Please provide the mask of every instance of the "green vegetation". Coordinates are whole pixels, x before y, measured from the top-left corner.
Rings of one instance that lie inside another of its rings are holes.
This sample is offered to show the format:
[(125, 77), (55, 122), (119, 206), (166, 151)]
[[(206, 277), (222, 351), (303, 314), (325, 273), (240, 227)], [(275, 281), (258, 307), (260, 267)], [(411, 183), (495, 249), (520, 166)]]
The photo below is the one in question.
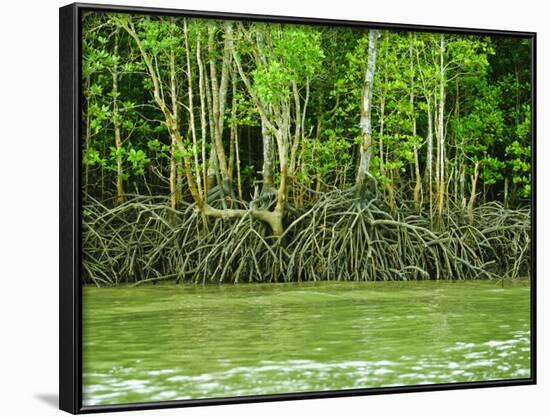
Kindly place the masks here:
[(83, 280), (101, 286), (169, 280), (196, 282), (274, 282), (312, 280), (384, 280), (467, 279), (524, 276), (530, 274), (531, 117), (530, 42), (522, 38), (383, 31), (363, 29), (238, 22), (175, 17), (88, 13), (83, 20)]

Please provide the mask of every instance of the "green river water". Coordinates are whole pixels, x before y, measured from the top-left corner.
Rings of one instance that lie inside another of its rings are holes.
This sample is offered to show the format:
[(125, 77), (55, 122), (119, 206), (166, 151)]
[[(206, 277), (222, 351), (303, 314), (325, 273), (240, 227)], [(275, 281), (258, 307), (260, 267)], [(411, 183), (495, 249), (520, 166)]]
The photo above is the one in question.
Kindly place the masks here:
[(111, 404), (293, 392), (523, 378), (530, 377), (530, 287), (525, 282), (506, 282), (503, 288), (498, 282), (470, 281), (437, 282), (370, 283), (332, 282), (291, 284), (256, 284), (209, 286), (177, 285), (107, 288), (84, 287), (83, 295), (83, 405)]

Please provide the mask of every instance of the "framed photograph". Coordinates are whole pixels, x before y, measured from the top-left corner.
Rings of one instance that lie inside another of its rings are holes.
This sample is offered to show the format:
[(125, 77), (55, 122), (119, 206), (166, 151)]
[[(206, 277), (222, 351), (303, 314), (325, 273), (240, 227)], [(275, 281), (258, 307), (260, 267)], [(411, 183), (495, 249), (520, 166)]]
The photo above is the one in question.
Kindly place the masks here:
[(83, 4), (73, 4), (60, 8), (60, 408), (71, 413), (127, 410), (530, 384), (536, 382), (535, 159), (536, 33), (412, 25)]

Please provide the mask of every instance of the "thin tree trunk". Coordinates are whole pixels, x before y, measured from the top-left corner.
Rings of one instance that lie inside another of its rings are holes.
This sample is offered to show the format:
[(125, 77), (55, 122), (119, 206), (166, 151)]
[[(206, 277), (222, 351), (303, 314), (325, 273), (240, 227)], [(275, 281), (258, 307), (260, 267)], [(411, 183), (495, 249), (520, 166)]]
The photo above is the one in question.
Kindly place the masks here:
[[(166, 103), (158, 67), (155, 61), (144, 48), (141, 40), (136, 31), (132, 20), (119, 23), (135, 41), (142, 57), (153, 86), (153, 99), (164, 116), (164, 123), (170, 135), (171, 141), (170, 176), (169, 180), (170, 190), (170, 204), (172, 208), (175, 208), (180, 197), (180, 190), (178, 187), (178, 177), (181, 171), (179, 168), (180, 163), (176, 157), (176, 149), (185, 155), (186, 151), (183, 145), (183, 140), (179, 131), (179, 119), (175, 64), (175, 54), (173, 48), (169, 52), (169, 90), (171, 102), (170, 108)], [(196, 198), (195, 194), (196, 188), (194, 181), (188, 181), (190, 190), (193, 198)], [(190, 166), (185, 166), (185, 170), (190, 169)], [(193, 178), (188, 176), (188, 180)]]
[[(384, 158), (384, 143), (385, 113), (386, 95), (386, 91), (382, 96), (380, 105), (379, 128), (379, 141), (378, 139), (379, 147), (379, 167), (381, 176), (385, 177), (384, 193), (387, 197), (387, 203), (391, 211), (393, 212), (395, 206), (393, 184), (393, 180), (391, 175), (386, 172)], [(387, 82), (387, 76), (385, 76), (384, 84)]]
[[(284, 230), (282, 221), (284, 214), (284, 208), (287, 197), (288, 165), (289, 138), (290, 116), (290, 104), (287, 99), (276, 104), (272, 104), (268, 110), (265, 105), (259, 98), (248, 77), (242, 67), (241, 61), (237, 50), (233, 47), (231, 27), (227, 27), (226, 38), (230, 40), (229, 48), (231, 49), (234, 61), (240, 76), (247, 90), (256, 106), (265, 129), (274, 135), (278, 149), (280, 172), (280, 182), (277, 191), (277, 198), (276, 205), (273, 211), (261, 210), (256, 210), (256, 213), (261, 212), (261, 220), (268, 222), (275, 236), (281, 236)], [(272, 123), (268, 116), (268, 111), (270, 112), (269, 116), (273, 118), (276, 122)]]
[[(113, 117), (112, 117), (114, 129), (117, 168), (116, 181), (116, 205), (122, 204), (125, 200), (125, 196), (123, 184), (123, 162), (121, 132), (120, 116), (118, 102), (118, 80), (119, 74), (117, 61), (114, 62), (112, 69), (112, 85), (113, 107)], [(114, 51), (114, 56), (118, 58), (119, 38), (119, 29), (115, 28)]]
[(239, 144), (238, 146), (239, 138), (238, 107), (237, 92), (238, 73), (234, 64), (230, 64), (231, 74), (232, 99), (231, 108), (231, 134), (230, 157), (230, 179), (233, 184), (234, 171), (237, 170), (237, 178), (239, 183), (237, 184), (238, 194), (242, 200), (242, 191), (240, 181), (240, 165)]
[(461, 162), (460, 177), (459, 191), (460, 203), (461, 207), (464, 208), (466, 207), (465, 186), (465, 166), (463, 161)]
[(426, 158), (427, 164), (426, 169), (428, 174), (426, 180), (428, 185), (429, 205), (430, 216), (434, 215), (433, 214), (433, 189), (432, 185), (433, 177), (433, 126), (432, 111), (431, 100), (429, 97), (427, 100), (427, 115), (428, 121), (427, 144), (427, 153)]
[(422, 207), (422, 178), (420, 172), (419, 160), (418, 151), (416, 143), (413, 146), (414, 159), (415, 169), (415, 185), (413, 195), (413, 199), (415, 207), (419, 212)]
[(204, 71), (201, 54), (201, 43), (200, 32), (197, 37), (196, 57), (197, 61), (199, 77), (199, 86), (200, 108), (201, 134), (201, 147), (202, 169), (203, 184), (204, 188), (203, 196), (205, 199), (208, 194), (208, 186), (209, 186), (207, 173), (208, 171), (208, 163), (206, 157), (206, 142), (207, 130), (206, 113), (205, 102)]
[[(461, 160), (459, 152), (455, 151), (455, 155), (454, 162), (455, 166), (454, 185), (454, 196), (455, 202), (458, 206), (460, 203), (459, 184), (460, 178), (459, 169)], [(460, 116), (460, 94), (458, 78), (455, 83), (456, 90), (455, 91), (455, 103), (454, 116), (455, 120), (458, 120)], [(454, 140), (454, 144), (456, 150), (463, 147), (458, 145), (459, 139), (456, 133), (453, 134)]]
[(178, 200), (177, 191), (178, 187), (177, 180), (177, 176), (176, 151), (176, 143), (174, 138), (172, 137), (171, 149), (170, 156), (170, 169), (169, 180), (170, 202), (170, 207), (175, 208)]
[(434, 115), (434, 121), (436, 126), (435, 133), (436, 141), (435, 157), (435, 208), (438, 212), (439, 202), (439, 198), (441, 186), (441, 176), (440, 153), (440, 146), (441, 144), (439, 136), (439, 110), (438, 100), (436, 96), (435, 102)]
[(236, 135), (235, 145), (236, 165), (237, 183), (237, 187), (238, 195), (241, 200), (243, 199), (242, 187), (241, 176), (240, 160), (239, 149), (239, 139)]
[(366, 192), (366, 179), (369, 174), (370, 163), (372, 151), (372, 134), (371, 109), (376, 63), (376, 46), (378, 34), (378, 30), (372, 29), (369, 32), (369, 40), (367, 68), (365, 75), (362, 98), (360, 123), (362, 138), (360, 149), (360, 160), (356, 180), (356, 193), (359, 198), (364, 199)]
[(187, 79), (188, 81), (188, 100), (189, 124), (192, 138), (195, 174), (197, 185), (197, 190), (200, 197), (203, 198), (202, 181), (198, 156), (198, 150), (195, 124), (193, 96), (194, 95), (192, 69), (190, 59), (191, 52), (189, 45), (188, 34), (187, 19), (184, 19), (184, 38), (186, 54)]
[(440, 79), (438, 105), (438, 126), (437, 133), (439, 154), (438, 152), (439, 175), (438, 182), (439, 186), (437, 191), (438, 193), (438, 199), (437, 206), (439, 215), (441, 215), (443, 210), (445, 199), (445, 133), (444, 129), (445, 115), (445, 68), (444, 64), (445, 42), (444, 34), (441, 34), (440, 39), (440, 63), (439, 67), (440, 73)]
[(175, 172), (170, 175), (175, 177), (175, 183), (171, 182), (172, 189), (170, 190), (171, 196), (171, 207), (174, 209), (181, 198), (181, 188), (182, 184), (179, 159), (175, 151), (176, 148), (181, 148), (180, 142), (182, 142), (181, 137), (178, 141), (178, 135), (175, 135), (179, 128), (179, 119), (177, 99), (176, 77), (175, 62), (175, 54), (172, 49), (170, 52), (169, 64), (170, 68), (170, 89), (171, 107), (167, 125), (172, 137), (174, 148), (174, 152), (172, 156), (174, 163), (171, 167)]
[(211, 189), (217, 184), (215, 183), (221, 184), (221, 178), (219, 178), (219, 174), (215, 141), (215, 132), (212, 99), (212, 94), (209, 85), (210, 81), (209, 80), (208, 72), (205, 68), (204, 73), (204, 79), (206, 87), (206, 100), (208, 111), (208, 123), (210, 134), (210, 141), (211, 147), (208, 159), (208, 167), (207, 171), (208, 173), (207, 188)]
[(237, 91), (236, 84), (236, 78), (233, 73), (231, 77), (232, 81), (232, 91), (231, 114), (230, 140), (228, 171), (229, 178), (232, 183), (233, 181), (233, 176), (235, 161), (235, 150), (237, 149), (236, 145), (238, 128), (237, 123), (237, 104), (236, 95)]
[(221, 77), (218, 84), (217, 65), (215, 59), (215, 26), (209, 26), (209, 34), (208, 45), (210, 57), (209, 63), (210, 65), (210, 78), (212, 94), (212, 101), (214, 129), (214, 139), (217, 161), (217, 167), (221, 176), (222, 182), (222, 190), (224, 194), (231, 194), (231, 187), (228, 172), (228, 167), (222, 140), (227, 87), (230, 52), (228, 45), (228, 34), (232, 23), (226, 22), (225, 27), (226, 37), (225, 35), (224, 52), (221, 70)]
[(263, 181), (261, 194), (271, 194), (274, 190), (274, 153), (275, 149), (273, 137), (271, 133), (267, 127), (265, 122), (262, 117), (261, 125), (263, 148), (263, 158), (262, 175)]
[[(268, 126), (267, 119), (268, 117), (272, 117), (272, 109), (270, 105), (265, 103), (260, 104), (265, 108), (267, 113), (265, 117), (260, 116), (261, 122), (261, 129), (263, 149), (262, 183), (261, 196), (268, 196), (275, 193), (276, 191), (274, 187), (274, 170), (275, 146), (273, 136)], [(267, 59), (263, 47), (263, 39), (261, 31), (256, 32), (256, 46), (258, 50), (259, 60), (263, 66), (267, 66)]]
[[(84, 156), (89, 152), (91, 140), (91, 134), (90, 105), (90, 97), (87, 98), (86, 105), (86, 113), (85, 142), (84, 140), (85, 145)], [(85, 164), (84, 187), (84, 195), (88, 195), (89, 173), (89, 164)], [(89, 90), (90, 86), (90, 76), (88, 75), (85, 82), (85, 91)]]
[(507, 175), (504, 180), (504, 190), (503, 203), (505, 208), (508, 208), (508, 195), (509, 181)]
[[(413, 45), (411, 40), (409, 39), (410, 73), (410, 94), (409, 98), (412, 124), (413, 148), (414, 162), (415, 184), (413, 194), (413, 199), (414, 205), (417, 211), (421, 211), (422, 201), (422, 178), (420, 173), (420, 169), (418, 151), (416, 140), (417, 134), (417, 121), (415, 111), (415, 79), (414, 64)], [(410, 34), (409, 37), (410, 38), (415, 35)]]
[(386, 100), (385, 93), (382, 96), (380, 104), (379, 129), (379, 137), (378, 141), (379, 147), (379, 155), (380, 163), (379, 161), (380, 170), (380, 174), (385, 177), (384, 154), (384, 142), (383, 137), (384, 133), (385, 111), (385, 98)]
[(294, 177), (295, 173), (296, 163), (296, 155), (298, 148), (300, 142), (302, 137), (302, 130), (301, 132), (302, 124), (301, 107), (300, 96), (297, 84), (295, 80), (292, 83), (292, 89), (294, 100), (295, 127), (294, 137), (292, 143), (290, 155), (290, 161), (289, 172), (291, 177)]
[(471, 188), (471, 193), (469, 203), (468, 205), (470, 214), (472, 214), (473, 209), (475, 205), (476, 196), (477, 192), (477, 183), (479, 176), (479, 166), (480, 162), (478, 161), (477, 160), (474, 166), (474, 174), (471, 178), (472, 187)]

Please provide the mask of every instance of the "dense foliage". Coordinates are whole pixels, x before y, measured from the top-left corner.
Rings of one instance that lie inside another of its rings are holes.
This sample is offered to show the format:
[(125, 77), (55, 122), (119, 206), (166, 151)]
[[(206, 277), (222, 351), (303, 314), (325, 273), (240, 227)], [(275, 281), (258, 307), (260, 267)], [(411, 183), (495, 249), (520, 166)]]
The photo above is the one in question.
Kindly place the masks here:
[(237, 22), (174, 17), (89, 13), (83, 20), (83, 112), (84, 280), (100, 284), (173, 278), (200, 281), (266, 281), (316, 279), (376, 279), (473, 278), (526, 274), (529, 267), (529, 204), (531, 192), (531, 91), (530, 40), (522, 38), (384, 31), (362, 29)]

